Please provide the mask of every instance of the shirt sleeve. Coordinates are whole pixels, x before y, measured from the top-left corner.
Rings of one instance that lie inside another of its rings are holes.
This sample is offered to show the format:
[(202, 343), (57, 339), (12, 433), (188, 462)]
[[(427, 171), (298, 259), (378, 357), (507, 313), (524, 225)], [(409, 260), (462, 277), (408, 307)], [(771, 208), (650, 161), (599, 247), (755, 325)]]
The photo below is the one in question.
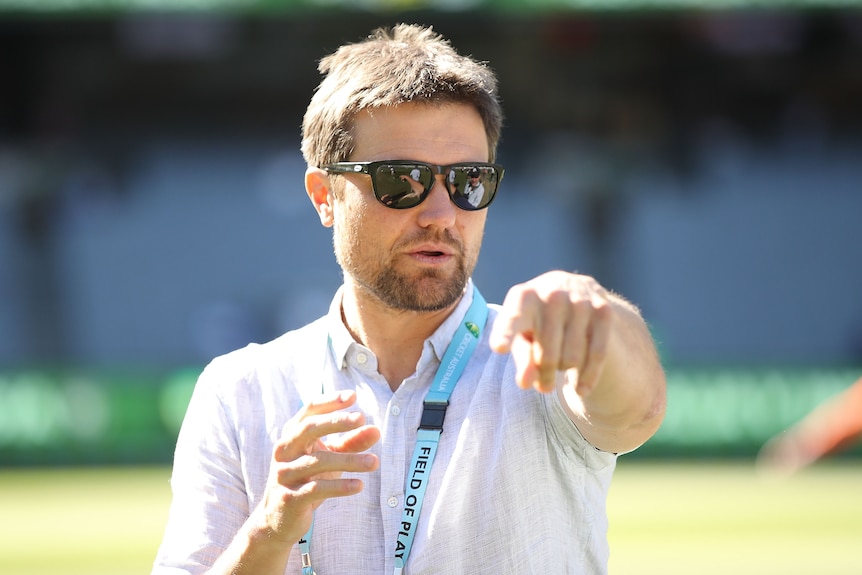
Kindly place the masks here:
[(220, 359), (215, 359), (203, 372), (198, 380), (177, 440), (171, 483), (173, 497), (164, 536), (152, 571), (152, 575), (199, 574), (208, 570), (226, 548), (249, 514), (249, 498), (246, 492), (234, 419), (218, 393), (220, 381), (231, 377), (230, 370), (225, 373)]
[(549, 426), (549, 434), (553, 442), (561, 452), (569, 456), (573, 456), (582, 461), (586, 467), (595, 471), (611, 469), (615, 466), (618, 454), (606, 452), (592, 445), (582, 434), (575, 423), (570, 419), (563, 406), (558, 393), (548, 393), (541, 396)]

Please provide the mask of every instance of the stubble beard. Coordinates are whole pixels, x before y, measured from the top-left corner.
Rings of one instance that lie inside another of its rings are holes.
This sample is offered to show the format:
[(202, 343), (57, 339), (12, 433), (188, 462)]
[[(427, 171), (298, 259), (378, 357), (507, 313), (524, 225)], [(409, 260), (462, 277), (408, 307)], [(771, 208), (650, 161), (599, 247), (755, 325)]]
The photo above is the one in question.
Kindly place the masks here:
[(373, 292), (380, 300), (391, 308), (403, 311), (424, 312), (432, 312), (442, 310), (456, 303), (463, 293), (469, 275), (466, 268), (463, 256), (458, 256), (455, 269), (450, 275), (437, 270), (422, 270), (417, 277), (411, 277), (399, 272), (392, 266), (384, 267), (374, 283)]
[(394, 262), (390, 259), (377, 266), (376, 270), (356, 257), (348, 245), (357, 246), (356, 239), (342, 238), (344, 250), (339, 249), (339, 240), (334, 237), (336, 257), (345, 274), (349, 276), (358, 287), (390, 308), (399, 311), (422, 312), (433, 312), (445, 309), (455, 304), (462, 295), (475, 263), (469, 264), (462, 245), (453, 239), (445, 243), (452, 247), (455, 260), (455, 268), (450, 272), (439, 269), (423, 269), (410, 274), (399, 271)]

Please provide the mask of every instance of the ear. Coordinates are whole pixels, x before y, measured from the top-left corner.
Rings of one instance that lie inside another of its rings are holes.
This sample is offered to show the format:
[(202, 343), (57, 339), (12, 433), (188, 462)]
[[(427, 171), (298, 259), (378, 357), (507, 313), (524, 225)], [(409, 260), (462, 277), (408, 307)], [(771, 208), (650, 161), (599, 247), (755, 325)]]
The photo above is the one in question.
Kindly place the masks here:
[(330, 227), (334, 224), (333, 209), (333, 201), (334, 197), (331, 190), (331, 185), (328, 174), (324, 171), (315, 167), (310, 167), (306, 170), (305, 179), (305, 183), (307, 194), (319, 216), (322, 225), (326, 227)]

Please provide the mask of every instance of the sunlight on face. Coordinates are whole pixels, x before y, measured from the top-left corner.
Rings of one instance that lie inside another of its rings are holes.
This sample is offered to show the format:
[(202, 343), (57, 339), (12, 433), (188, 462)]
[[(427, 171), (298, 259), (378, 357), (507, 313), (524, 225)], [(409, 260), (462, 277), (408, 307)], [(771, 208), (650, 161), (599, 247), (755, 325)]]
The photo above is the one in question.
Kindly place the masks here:
[[(369, 176), (348, 174), (344, 178), (344, 189), (336, 209), (333, 239), (336, 257), (344, 272), (346, 281), (394, 309), (414, 311), (437, 311), (453, 305), (460, 297), (477, 263), (487, 211), (468, 212), (452, 204), (441, 179), (436, 183), (428, 198), (421, 205), (404, 210), (386, 208), (374, 198)], [(405, 104), (397, 107), (360, 113), (356, 119), (356, 147), (351, 159), (361, 161), (408, 159), (444, 165), (464, 161), (488, 161), (487, 140), (481, 118), (472, 107), (460, 104), (433, 105)]]

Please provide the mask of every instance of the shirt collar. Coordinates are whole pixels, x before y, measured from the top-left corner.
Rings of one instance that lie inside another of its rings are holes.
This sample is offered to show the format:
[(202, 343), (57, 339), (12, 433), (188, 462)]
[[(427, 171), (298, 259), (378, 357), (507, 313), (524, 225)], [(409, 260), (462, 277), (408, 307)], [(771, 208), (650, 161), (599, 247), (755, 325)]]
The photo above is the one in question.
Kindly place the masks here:
[[(346, 327), (342, 319), (341, 305), (343, 296), (344, 287), (342, 284), (337, 291), (330, 305), (326, 321), (336, 364), (341, 370), (345, 365), (346, 357), (351, 345), (357, 344)], [(463, 295), (456, 307), (425, 343), (429, 343), (438, 361), (441, 360), (451, 340), (464, 317), (473, 299), (474, 289), (472, 279), (468, 279)]]

